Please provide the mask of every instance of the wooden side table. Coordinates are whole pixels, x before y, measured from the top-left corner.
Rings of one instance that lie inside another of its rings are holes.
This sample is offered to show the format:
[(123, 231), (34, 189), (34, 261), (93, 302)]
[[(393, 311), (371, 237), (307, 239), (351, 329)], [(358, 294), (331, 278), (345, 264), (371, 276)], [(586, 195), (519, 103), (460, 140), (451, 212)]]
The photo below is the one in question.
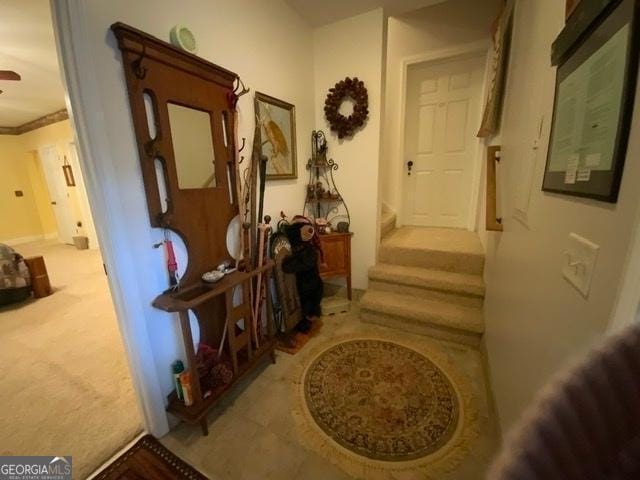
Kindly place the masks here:
[(31, 257), (24, 258), (25, 263), (29, 270), (31, 282), (31, 286), (34, 293), (34, 298), (41, 298), (50, 295), (52, 291), (44, 259), (42, 256), (33, 256)]
[(341, 277), (346, 278), (348, 299), (352, 300), (351, 267), (351, 238), (353, 233), (349, 232), (345, 233), (331, 232), (333, 233), (323, 234), (319, 235), (321, 246), (323, 252), (324, 260), (319, 266), (321, 279), (325, 279)]

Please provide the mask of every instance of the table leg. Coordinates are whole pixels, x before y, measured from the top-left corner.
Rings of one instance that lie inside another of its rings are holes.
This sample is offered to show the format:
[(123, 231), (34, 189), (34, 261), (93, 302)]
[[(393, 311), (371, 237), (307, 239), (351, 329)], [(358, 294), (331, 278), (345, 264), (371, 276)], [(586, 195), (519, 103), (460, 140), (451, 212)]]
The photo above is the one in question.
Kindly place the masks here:
[(208, 423), (206, 415), (200, 422), (201, 429), (204, 436), (208, 436), (209, 431), (208, 428)]

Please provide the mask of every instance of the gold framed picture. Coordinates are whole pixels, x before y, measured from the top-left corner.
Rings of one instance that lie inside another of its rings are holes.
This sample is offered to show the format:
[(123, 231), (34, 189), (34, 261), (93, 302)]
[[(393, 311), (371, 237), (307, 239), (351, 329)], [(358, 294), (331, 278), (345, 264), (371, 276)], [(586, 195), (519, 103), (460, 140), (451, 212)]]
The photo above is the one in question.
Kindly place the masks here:
[(297, 179), (296, 133), (295, 122), (295, 106), (284, 101), (256, 91), (254, 99), (256, 119), (260, 126), (260, 133), (261, 153), (267, 157), (266, 174), (266, 180)]

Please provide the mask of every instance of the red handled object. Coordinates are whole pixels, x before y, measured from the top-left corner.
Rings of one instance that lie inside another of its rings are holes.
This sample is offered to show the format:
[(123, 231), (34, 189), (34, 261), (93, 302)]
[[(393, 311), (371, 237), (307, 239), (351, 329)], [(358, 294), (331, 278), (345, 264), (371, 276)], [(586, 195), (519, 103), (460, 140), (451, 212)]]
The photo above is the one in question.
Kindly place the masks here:
[(177, 263), (173, 247), (172, 240), (165, 239), (165, 244), (167, 259), (167, 268), (169, 275), (169, 282), (171, 286), (177, 285), (177, 278), (176, 274), (177, 270)]

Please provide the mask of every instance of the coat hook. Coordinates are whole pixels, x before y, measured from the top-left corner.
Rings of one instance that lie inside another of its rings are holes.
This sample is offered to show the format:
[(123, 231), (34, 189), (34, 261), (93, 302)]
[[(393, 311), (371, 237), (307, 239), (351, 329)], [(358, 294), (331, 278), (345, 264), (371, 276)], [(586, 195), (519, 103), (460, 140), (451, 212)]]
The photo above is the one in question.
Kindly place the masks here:
[(250, 91), (244, 84), (240, 78), (241, 77), (237, 77), (234, 81), (233, 90), (227, 93), (227, 100), (229, 105), (232, 110), (236, 110), (237, 103), (239, 98)]
[(238, 164), (238, 165), (242, 164), (243, 161), (245, 157), (243, 156), (241, 156), (239, 161)]
[(238, 98), (247, 93), (251, 90), (247, 88), (243, 82), (240, 77), (237, 77), (237, 84), (234, 89), (234, 93)]
[(145, 56), (146, 48), (146, 44), (143, 43), (141, 52), (139, 57), (132, 62), (131, 65), (132, 68), (136, 77), (141, 80), (145, 78), (147, 72), (147, 68), (142, 66), (142, 61)]
[(245, 147), (246, 142), (246, 138), (244, 136), (242, 139), (242, 144), (239, 150), (238, 149), (238, 153), (242, 151)]

